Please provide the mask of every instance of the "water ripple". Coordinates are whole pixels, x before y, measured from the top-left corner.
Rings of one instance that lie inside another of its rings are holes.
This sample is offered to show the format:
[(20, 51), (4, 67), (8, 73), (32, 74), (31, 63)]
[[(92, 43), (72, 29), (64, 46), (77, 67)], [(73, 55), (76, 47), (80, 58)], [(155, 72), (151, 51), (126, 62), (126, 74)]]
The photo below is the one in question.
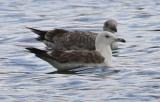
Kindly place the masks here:
[[(129, 0), (125, 1), (119, 0), (82, 0), (78, 1), (70, 0), (26, 0), (25, 2), (22, 0), (0, 0), (0, 28), (1, 26), (0, 35), (0, 41), (1, 45), (0, 56), (1, 63), (0, 74), (0, 101), (11, 102), (15, 101), (17, 102), (28, 101), (41, 102), (45, 101), (50, 102), (73, 102), (122, 102), (158, 102), (160, 99), (159, 91), (160, 93), (160, 69), (159, 71), (160, 59), (159, 55), (160, 41), (159, 28), (160, 26), (158, 21), (160, 8), (159, 9), (160, 1), (158, 0), (141, 0), (137, 1)], [(61, 28), (72, 30), (92, 31), (97, 32), (102, 31), (103, 22), (110, 18), (116, 19), (118, 22), (118, 36), (122, 36), (127, 40), (126, 44), (120, 45), (120, 49), (114, 52), (113, 63), (114, 67), (110, 69), (98, 68), (84, 68), (62, 73), (54, 72), (57, 70), (47, 63), (37, 58), (32, 54), (25, 50), (25, 46), (35, 46), (41, 48), (46, 46), (34, 38), (38, 37), (26, 29), (25, 26), (35, 27), (46, 30), (46, 29)]]

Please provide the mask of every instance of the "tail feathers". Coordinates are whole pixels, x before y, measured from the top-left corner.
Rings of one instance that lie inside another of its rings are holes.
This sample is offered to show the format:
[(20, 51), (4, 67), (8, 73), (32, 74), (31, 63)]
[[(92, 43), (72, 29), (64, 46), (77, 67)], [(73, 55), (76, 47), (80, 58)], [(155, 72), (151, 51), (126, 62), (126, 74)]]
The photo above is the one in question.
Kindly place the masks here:
[(57, 61), (52, 57), (48, 55), (47, 51), (38, 49), (36, 48), (35, 48), (30, 47), (25, 49), (29, 50), (32, 54), (33, 53), (39, 58), (47, 62), (57, 69), (59, 71), (64, 71), (71, 70), (71, 69), (80, 67), (83, 65), (77, 65), (79, 66), (76, 65), (70, 66), (70, 64), (68, 64), (66, 65)]
[(44, 58), (42, 57), (50, 57), (47, 53), (47, 51), (38, 49), (36, 48), (25, 48), (28, 50), (32, 53), (33, 53), (38, 57), (42, 59)]
[(44, 40), (45, 39), (45, 35), (47, 32), (48, 31), (39, 30), (34, 28), (28, 27), (25, 28), (32, 30), (31, 31), (39, 35), (40, 37), (39, 38), (40, 40)]
[(54, 58), (53, 58), (47, 54), (47, 51), (38, 49), (36, 48), (25, 48), (28, 50), (32, 53), (33, 53), (39, 58), (47, 62), (56, 68), (61, 68), (61, 67), (60, 63), (54, 60)]

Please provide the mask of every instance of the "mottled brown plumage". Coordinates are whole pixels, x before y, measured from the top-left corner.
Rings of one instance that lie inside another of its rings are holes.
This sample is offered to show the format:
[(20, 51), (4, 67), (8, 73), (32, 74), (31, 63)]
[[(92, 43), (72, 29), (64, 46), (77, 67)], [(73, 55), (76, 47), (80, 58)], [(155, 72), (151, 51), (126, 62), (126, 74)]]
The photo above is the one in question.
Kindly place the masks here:
[(69, 31), (62, 29), (55, 29), (53, 30), (48, 30), (50, 31), (46, 32), (45, 37), (45, 39), (52, 42), (54, 37), (57, 37), (55, 36), (60, 37), (61, 37), (65, 34), (63, 33), (68, 33)]
[(105, 58), (101, 56), (99, 52), (95, 51), (81, 50), (72, 50), (70, 51), (54, 51), (49, 54), (52, 58), (61, 63), (75, 63), (73, 62), (80, 63), (103, 63), (104, 59)]
[[(30, 29), (35, 33), (38, 33), (36, 34), (40, 35), (40, 39), (46, 44), (49, 49), (60, 50), (95, 50), (95, 39), (97, 35), (97, 33), (90, 32), (76, 31), (70, 31), (62, 29), (57, 29), (46, 31), (48, 32), (40, 30), (28, 27)], [(114, 20), (110, 19), (104, 23), (103, 29), (104, 31), (108, 31), (113, 33), (117, 32), (117, 22)], [(116, 49), (118, 47), (117, 44), (118, 43), (112, 43), (111, 46), (112, 49)], [(39, 33), (42, 32), (42, 34)]]
[(56, 29), (51, 31), (50, 31), (46, 33), (45, 37), (46, 41), (49, 41), (46, 44), (51, 42), (54, 46), (53, 50), (54, 49), (59, 50), (87, 50), (85, 49), (91, 50), (95, 50), (95, 39), (97, 35), (98, 34), (90, 32), (74, 31), (68, 31), (61, 29)]

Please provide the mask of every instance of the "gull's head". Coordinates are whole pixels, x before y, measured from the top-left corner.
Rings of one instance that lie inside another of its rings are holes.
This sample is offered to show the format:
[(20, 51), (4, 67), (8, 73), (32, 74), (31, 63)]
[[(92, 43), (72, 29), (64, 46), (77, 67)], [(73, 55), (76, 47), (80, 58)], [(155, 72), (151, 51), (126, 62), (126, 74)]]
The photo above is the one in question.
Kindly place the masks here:
[(113, 20), (114, 19), (110, 19), (106, 21), (105, 22), (103, 28), (104, 31), (108, 31), (113, 33), (117, 32), (117, 23), (118, 25), (117, 21)]
[(97, 51), (105, 58), (104, 64), (105, 62), (106, 66), (111, 66), (112, 58), (112, 52), (111, 47), (110, 47), (113, 42), (126, 42), (124, 39), (120, 38), (119, 38), (114, 34), (110, 32), (106, 31), (102, 31), (104, 32), (99, 33), (96, 38), (96, 44), (95, 42), (96, 50)]
[(126, 42), (125, 39), (121, 38), (119, 38), (115, 35), (113, 33), (106, 31), (104, 31), (99, 34), (98, 35), (96, 40), (99, 42), (105, 43), (105, 45), (110, 45), (114, 42), (121, 42), (125, 43)]

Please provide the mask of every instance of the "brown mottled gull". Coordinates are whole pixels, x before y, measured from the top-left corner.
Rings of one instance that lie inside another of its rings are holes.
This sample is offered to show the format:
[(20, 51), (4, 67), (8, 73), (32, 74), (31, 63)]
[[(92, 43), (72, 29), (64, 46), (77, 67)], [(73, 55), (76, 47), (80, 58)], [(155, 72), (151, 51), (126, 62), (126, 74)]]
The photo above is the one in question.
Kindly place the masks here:
[(37, 57), (46, 61), (56, 68), (59, 71), (69, 70), (74, 68), (81, 67), (90, 67), (105, 66), (110, 67), (111, 65), (112, 57), (112, 53), (111, 49), (110, 44), (114, 42), (125, 42), (125, 40), (121, 38), (117, 38), (115, 35), (110, 32), (104, 31), (96, 36), (95, 44), (96, 50), (65, 50), (67, 51), (54, 50), (50, 52), (47, 52), (47, 51), (34, 48), (27, 48), (30, 52), (34, 53)]
[[(90, 32), (76, 31), (70, 31), (62, 29), (57, 29), (46, 31), (44, 31), (28, 27), (26, 28), (28, 28), (40, 36), (39, 39), (43, 41), (47, 46), (48, 47), (52, 49), (65, 50), (83, 50), (85, 49), (90, 50), (94, 50), (95, 48), (95, 39), (97, 35), (97, 33)], [(117, 22), (111, 18), (104, 23), (103, 29), (104, 31), (108, 31), (113, 33), (117, 32)], [(111, 44), (111, 48), (113, 49), (117, 49), (118, 47), (117, 43), (115, 42)]]

